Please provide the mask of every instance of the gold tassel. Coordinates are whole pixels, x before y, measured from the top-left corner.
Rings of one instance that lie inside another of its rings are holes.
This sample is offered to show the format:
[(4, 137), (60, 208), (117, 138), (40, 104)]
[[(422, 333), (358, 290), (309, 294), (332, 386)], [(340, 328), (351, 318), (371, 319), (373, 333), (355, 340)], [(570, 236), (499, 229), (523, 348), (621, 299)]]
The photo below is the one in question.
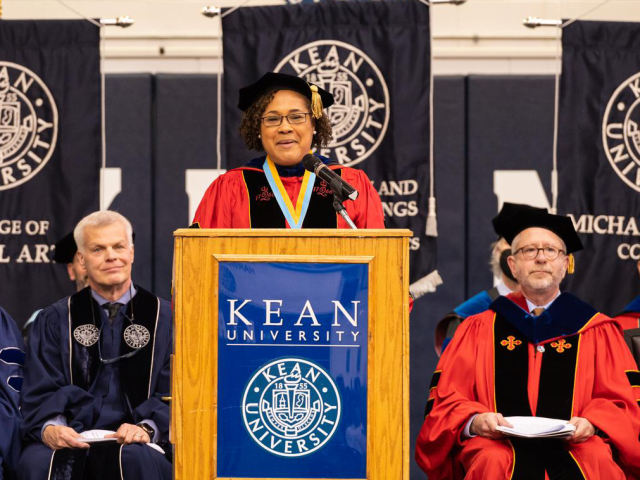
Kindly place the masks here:
[(312, 93), (311, 104), (312, 114), (313, 118), (317, 119), (321, 118), (323, 114), (322, 111), (323, 110), (322, 101), (319, 93), (318, 92), (318, 86), (311, 84), (310, 87)]
[(573, 255), (569, 253), (568, 257), (569, 259), (569, 263), (568, 268), (567, 270), (568, 274), (573, 274), (575, 271), (575, 259)]

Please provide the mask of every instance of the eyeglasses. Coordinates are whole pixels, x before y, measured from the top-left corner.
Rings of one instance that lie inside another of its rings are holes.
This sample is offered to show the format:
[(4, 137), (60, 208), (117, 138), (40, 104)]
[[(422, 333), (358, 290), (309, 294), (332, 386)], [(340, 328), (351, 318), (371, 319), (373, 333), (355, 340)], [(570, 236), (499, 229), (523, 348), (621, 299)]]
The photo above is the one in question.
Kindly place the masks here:
[(554, 260), (558, 257), (560, 253), (565, 254), (566, 252), (553, 246), (547, 246), (539, 248), (532, 246), (526, 246), (517, 250), (514, 255), (520, 252), (525, 260), (532, 260), (536, 258), (541, 250), (547, 260)]
[(294, 113), (287, 115), (282, 116), (276, 115), (272, 115), (261, 117), (262, 122), (264, 126), (271, 127), (279, 126), (282, 124), (283, 118), (286, 118), (289, 124), (301, 124), (306, 122), (306, 117), (312, 113), (309, 112), (307, 113)]

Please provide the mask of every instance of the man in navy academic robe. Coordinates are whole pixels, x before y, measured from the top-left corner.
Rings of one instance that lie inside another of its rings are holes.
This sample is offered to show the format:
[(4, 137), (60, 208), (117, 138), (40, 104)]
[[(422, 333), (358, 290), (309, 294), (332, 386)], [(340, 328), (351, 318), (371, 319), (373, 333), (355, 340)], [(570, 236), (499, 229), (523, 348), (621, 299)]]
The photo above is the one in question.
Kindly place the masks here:
[[(41, 312), (32, 330), (28, 347), (22, 398), (23, 424), (21, 430), (25, 443), (18, 467), (18, 478), (28, 480), (172, 479), (168, 439), (169, 407), (162, 399), (170, 394), (171, 310), (168, 303), (132, 283), (131, 271), (134, 255), (131, 224), (116, 212), (103, 211), (92, 214), (80, 221), (74, 232), (81, 262), (89, 278), (89, 287), (46, 308)], [(117, 440), (88, 444), (83, 433), (92, 430), (110, 430), (115, 432), (104, 437)], [(147, 444), (151, 442), (165, 448), (165, 455)]]
[(15, 471), (20, 453), (20, 442), (19, 431), (21, 417), (19, 407), (20, 390), (23, 380), (24, 351), (25, 349), (22, 337), (14, 321), (5, 310), (0, 307), (0, 428), (3, 432), (0, 436), (0, 480), (10, 479), (14, 478)]

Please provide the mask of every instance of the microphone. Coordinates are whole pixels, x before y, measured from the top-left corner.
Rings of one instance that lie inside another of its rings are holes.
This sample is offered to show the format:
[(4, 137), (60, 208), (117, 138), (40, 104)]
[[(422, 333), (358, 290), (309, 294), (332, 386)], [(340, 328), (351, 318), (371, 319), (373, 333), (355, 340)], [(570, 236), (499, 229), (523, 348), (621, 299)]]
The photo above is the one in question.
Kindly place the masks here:
[(352, 200), (356, 200), (359, 194), (357, 190), (355, 189), (339, 175), (329, 168), (317, 157), (311, 154), (307, 154), (302, 158), (302, 163), (306, 170), (314, 173), (320, 178), (329, 184), (334, 192), (340, 197)]

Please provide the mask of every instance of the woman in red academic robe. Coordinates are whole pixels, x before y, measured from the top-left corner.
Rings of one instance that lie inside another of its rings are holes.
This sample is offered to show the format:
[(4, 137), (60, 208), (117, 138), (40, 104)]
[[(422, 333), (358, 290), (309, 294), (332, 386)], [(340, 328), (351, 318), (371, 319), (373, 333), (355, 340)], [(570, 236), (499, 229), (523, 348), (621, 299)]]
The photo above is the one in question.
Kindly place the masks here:
[[(330, 185), (303, 167), (301, 159), (315, 147), (327, 146), (331, 139), (331, 123), (322, 109), (333, 104), (333, 96), (328, 92), (295, 76), (269, 72), (254, 84), (240, 90), (239, 108), (245, 112), (239, 131), (249, 149), (265, 151), (267, 155), (252, 160), (240, 168), (231, 170), (214, 181), (205, 194), (197, 210), (194, 220), (201, 228), (349, 228), (347, 222), (337, 214), (333, 206), (334, 197)], [(339, 165), (325, 157), (319, 157), (325, 165), (339, 175), (359, 192), (358, 199), (344, 203), (348, 215), (358, 228), (385, 228), (380, 198), (364, 172)]]

